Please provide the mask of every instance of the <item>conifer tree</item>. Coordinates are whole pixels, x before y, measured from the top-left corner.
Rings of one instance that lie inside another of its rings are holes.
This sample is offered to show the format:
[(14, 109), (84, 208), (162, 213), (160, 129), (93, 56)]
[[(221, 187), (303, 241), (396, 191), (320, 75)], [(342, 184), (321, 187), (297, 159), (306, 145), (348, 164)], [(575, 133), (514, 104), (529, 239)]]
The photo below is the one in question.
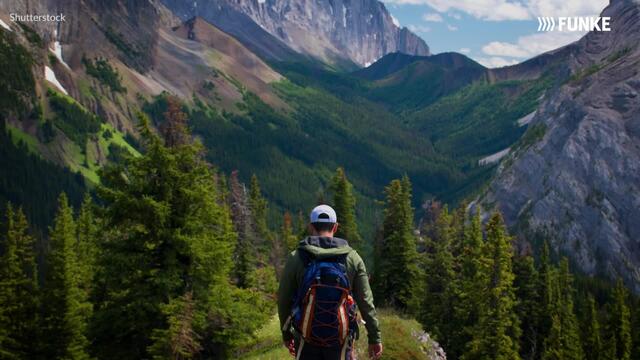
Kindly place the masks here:
[(514, 270), (515, 278), (516, 296), (519, 301), (516, 310), (521, 326), (520, 353), (523, 359), (528, 360), (536, 359), (539, 354), (539, 350), (536, 346), (538, 342), (538, 331), (540, 298), (538, 292), (538, 276), (533, 257), (531, 256), (519, 256), (514, 259)]
[(381, 249), (375, 251), (379, 254), (384, 254), (376, 264), (376, 278), (374, 287), (377, 294), (376, 299), (399, 309), (406, 309), (414, 303), (420, 275), (417, 259), (416, 239), (413, 232), (413, 209), (411, 205), (411, 183), (406, 175), (402, 180), (393, 180), (385, 189), (386, 196), (382, 234)]
[(237, 242), (234, 253), (234, 270), (238, 286), (242, 288), (249, 288), (255, 286), (255, 278), (256, 262), (255, 245), (257, 238), (255, 231), (256, 229), (251, 211), (250, 202), (245, 186), (238, 180), (238, 171), (233, 171), (230, 177), (230, 204), (232, 220), (238, 235)]
[(73, 218), (73, 209), (69, 206), (67, 197), (64, 193), (60, 195), (58, 211), (49, 235), (50, 251), (47, 257), (43, 290), (44, 355), (48, 358), (57, 359), (89, 359), (88, 351), (87, 328), (87, 309), (91, 306), (84, 291), (80, 286), (80, 282), (82, 270), (78, 262), (79, 256), (77, 252), (76, 225)]
[(640, 298), (635, 298), (635, 304), (631, 308), (633, 312), (632, 315), (632, 333), (633, 339), (632, 341), (633, 345), (632, 356), (632, 360), (640, 360)]
[(557, 274), (554, 289), (554, 306), (551, 314), (552, 324), (549, 334), (545, 342), (543, 357), (544, 360), (569, 360), (573, 359), (578, 360), (584, 358), (580, 338), (577, 318), (574, 311), (572, 277), (569, 271), (569, 266), (566, 258), (561, 261), (559, 271)]
[(255, 227), (254, 231), (260, 238), (263, 250), (269, 250), (272, 242), (271, 235), (268, 228), (267, 221), (268, 203), (262, 194), (261, 188), (257, 177), (254, 173), (251, 178), (251, 182), (249, 192), (249, 207), (253, 218), (253, 222)]
[[(81, 205), (76, 222), (77, 238), (76, 249), (75, 253), (79, 256), (77, 260), (79, 269), (79, 287), (84, 291), (87, 298), (91, 295), (95, 265), (95, 261), (97, 254), (97, 244), (98, 228), (97, 221), (94, 215), (92, 198), (87, 193)], [(90, 314), (86, 314), (86, 318), (90, 318)]]
[(358, 230), (355, 211), (356, 205), (356, 199), (353, 193), (353, 187), (347, 178), (343, 168), (338, 168), (332, 180), (330, 189), (333, 194), (333, 208), (335, 209), (340, 226), (335, 236), (343, 238), (347, 240), (352, 248), (358, 250), (362, 250), (362, 240)]
[(484, 244), (480, 213), (479, 208), (474, 215), (470, 215), (467, 226), (465, 224), (463, 245), (457, 261), (459, 265), (457, 302), (454, 315), (457, 320), (457, 325), (458, 330), (455, 340), (455, 355), (463, 354), (466, 344), (472, 339), (473, 333), (473, 328), (478, 320), (478, 309), (480, 302), (477, 295), (482, 289), (482, 284), (478, 281), (479, 277), (478, 272), (481, 268), (484, 260), (483, 248)]
[(452, 227), (452, 218), (446, 206), (435, 220), (433, 232), (434, 239), (430, 239), (425, 262), (426, 283), (424, 297), (422, 303), (422, 313), (421, 320), (424, 325), (429, 327), (431, 333), (450, 353), (455, 358), (454, 352), (459, 349), (450, 344), (459, 337), (453, 332), (460, 324), (453, 320), (451, 315), (455, 315), (454, 310), (457, 282), (453, 267), (454, 259), (451, 251), (452, 241), (454, 234)]
[(610, 336), (603, 344), (603, 348), (602, 357), (601, 355), (602, 360), (620, 360), (617, 356), (616, 340), (614, 336)]
[(583, 331), (583, 339), (585, 359), (590, 360), (601, 360), (603, 348), (602, 345), (600, 324), (598, 318), (598, 314), (593, 296), (589, 295), (587, 303), (588, 308), (586, 312), (585, 327)]
[(500, 214), (494, 213), (486, 227), (487, 237), (484, 248), (485, 260), (479, 273), (478, 280), (482, 282), (484, 291), (478, 294), (481, 299), (479, 307), (479, 320), (473, 332), (473, 337), (463, 358), (468, 359), (486, 359), (505, 360), (520, 359), (518, 341), (520, 334), (519, 322), (515, 312), (516, 303), (514, 285), (513, 287), (514, 277), (512, 266), (512, 252), (511, 243)]
[[(105, 358), (136, 359), (155, 357), (172, 357), (162, 350), (164, 344), (171, 343), (176, 319), (185, 319), (185, 306), (177, 301), (191, 293), (193, 304), (190, 324), (184, 326), (203, 340), (202, 347), (184, 346), (193, 351), (188, 356), (199, 358), (224, 358), (241, 341), (268, 317), (269, 312), (264, 306), (262, 298), (250, 290), (239, 289), (231, 283), (232, 257), (237, 241), (228, 205), (218, 186), (223, 176), (216, 176), (204, 159), (201, 145), (190, 140), (175, 142), (161, 139), (150, 130), (147, 118), (140, 114), (140, 131), (145, 149), (144, 155), (129, 160), (123, 165), (110, 166), (102, 172), (103, 185), (98, 188), (98, 194), (105, 206), (96, 278), (101, 280), (96, 292), (95, 319), (92, 330), (96, 352)], [(186, 132), (172, 139), (191, 139)]]
[(14, 211), (10, 203), (6, 211), (6, 233), (2, 234), (4, 251), (0, 260), (0, 359), (26, 359), (35, 357), (35, 350), (32, 345), (38, 330), (37, 316), (38, 296), (37, 272), (34, 251), (35, 240), (28, 232), (28, 224), (25, 216), (21, 209)]
[(552, 320), (551, 316), (554, 310), (554, 294), (553, 290), (555, 286), (555, 276), (557, 273), (553, 268), (551, 264), (549, 244), (546, 240), (543, 244), (539, 262), (538, 273), (538, 293), (540, 298), (539, 313), (540, 314), (537, 326), (537, 342), (536, 349), (542, 352), (544, 348), (544, 341), (548, 338), (552, 324)]
[(612, 296), (613, 296), (612, 302), (609, 308), (609, 316), (608, 331), (610, 340), (615, 344), (616, 352), (616, 359), (623, 360), (631, 360), (632, 339), (631, 336), (630, 311), (627, 303), (628, 293), (621, 279), (618, 279), (614, 288)]

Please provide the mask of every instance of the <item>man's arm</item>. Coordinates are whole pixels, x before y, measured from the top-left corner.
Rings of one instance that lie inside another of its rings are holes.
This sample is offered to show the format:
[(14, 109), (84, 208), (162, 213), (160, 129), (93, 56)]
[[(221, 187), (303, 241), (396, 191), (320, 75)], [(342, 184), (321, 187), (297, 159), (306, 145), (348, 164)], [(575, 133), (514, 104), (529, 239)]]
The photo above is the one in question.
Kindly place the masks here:
[(353, 252), (353, 257), (355, 269), (352, 290), (358, 307), (364, 321), (367, 332), (369, 344), (376, 344), (381, 343), (381, 336), (376, 312), (373, 300), (373, 295), (370, 286), (368, 276), (364, 262), (358, 254)]
[(279, 283), (278, 296), (278, 312), (283, 339), (285, 341), (292, 339), (292, 335), (287, 329), (283, 329), (287, 320), (291, 314), (292, 308), (292, 303), (298, 286), (296, 273), (297, 275), (298, 259), (297, 252), (293, 252), (288, 257)]

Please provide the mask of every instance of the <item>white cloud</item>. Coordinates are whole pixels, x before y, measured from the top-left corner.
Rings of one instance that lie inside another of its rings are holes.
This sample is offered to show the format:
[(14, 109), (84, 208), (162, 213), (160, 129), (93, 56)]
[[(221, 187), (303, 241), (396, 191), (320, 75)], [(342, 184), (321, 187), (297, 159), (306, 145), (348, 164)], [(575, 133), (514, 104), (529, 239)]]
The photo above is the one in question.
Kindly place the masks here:
[(608, 3), (608, 0), (524, 0), (517, 1), (513, 0), (458, 0), (454, 1), (448, 0), (383, 0), (389, 4), (396, 4), (401, 5), (405, 4), (424, 5), (428, 5), (439, 12), (443, 13), (451, 11), (458, 11), (466, 13), (479, 19), (492, 21), (515, 20), (523, 20), (532, 19), (538, 16), (591, 16), (598, 15)]
[(488, 56), (526, 58), (532, 57), (545, 52), (556, 49), (575, 41), (582, 37), (585, 33), (575, 32), (543, 32), (519, 37), (515, 43), (494, 41), (487, 44), (482, 47), (482, 52)]
[(491, 68), (503, 67), (505, 66), (514, 65), (518, 63), (519, 62), (513, 59), (507, 59), (500, 57), (488, 57), (486, 58), (474, 58), (474, 60), (483, 65), (486, 67)]
[(467, 48), (460, 48), (458, 51), (461, 53), (465, 54), (469, 54), (471, 51), (471, 49)]
[(425, 13), (422, 17), (423, 20), (429, 22), (442, 22), (443, 20), (442, 16), (440, 14), (436, 13)]
[(409, 25), (408, 28), (411, 31), (415, 33), (427, 33), (431, 31), (431, 28), (426, 26), (420, 25)]
[(457, 13), (449, 13), (448, 15), (452, 18), (458, 20), (462, 19), (461, 18), (461, 15)]
[(449, 31), (457, 31), (458, 29), (459, 28), (453, 25), (447, 24), (447, 27)]

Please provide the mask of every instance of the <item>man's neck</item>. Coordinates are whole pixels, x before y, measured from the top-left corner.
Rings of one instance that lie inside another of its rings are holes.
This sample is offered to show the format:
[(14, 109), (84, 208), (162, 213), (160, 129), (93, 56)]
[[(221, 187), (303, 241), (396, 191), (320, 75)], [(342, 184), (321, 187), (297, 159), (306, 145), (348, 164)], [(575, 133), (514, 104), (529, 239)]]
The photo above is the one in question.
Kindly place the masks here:
[(314, 236), (322, 237), (325, 237), (332, 238), (334, 234), (330, 232), (320, 232), (322, 233), (318, 233)]

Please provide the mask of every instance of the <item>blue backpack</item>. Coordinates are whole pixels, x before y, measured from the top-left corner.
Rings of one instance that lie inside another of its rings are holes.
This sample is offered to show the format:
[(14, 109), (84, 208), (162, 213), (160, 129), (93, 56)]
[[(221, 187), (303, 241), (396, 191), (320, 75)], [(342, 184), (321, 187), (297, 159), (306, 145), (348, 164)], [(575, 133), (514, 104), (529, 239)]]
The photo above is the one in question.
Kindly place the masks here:
[(305, 265), (305, 271), (302, 283), (294, 300), (293, 304), (292, 323), (294, 328), (307, 343), (323, 347), (333, 347), (342, 346), (350, 337), (354, 338), (357, 334), (357, 312), (356, 305), (351, 295), (351, 290), (346, 269), (346, 254), (330, 258), (316, 259), (306, 251), (299, 249), (298, 251)]

